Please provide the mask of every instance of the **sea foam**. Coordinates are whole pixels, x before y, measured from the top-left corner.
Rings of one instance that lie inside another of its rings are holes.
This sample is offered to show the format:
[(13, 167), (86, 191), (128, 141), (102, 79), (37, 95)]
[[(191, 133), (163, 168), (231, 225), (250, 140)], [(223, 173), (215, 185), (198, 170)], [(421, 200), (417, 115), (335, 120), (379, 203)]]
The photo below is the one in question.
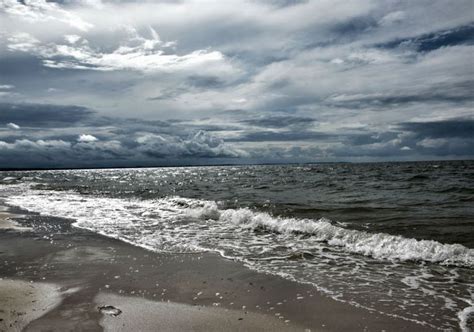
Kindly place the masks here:
[(223, 210), (219, 218), (239, 224), (245, 227), (254, 228), (262, 227), (269, 230), (284, 233), (291, 232), (309, 234), (319, 241), (325, 242), (332, 246), (343, 247), (347, 252), (360, 254), (380, 259), (408, 261), (425, 261), (449, 265), (466, 266), (474, 266), (474, 251), (459, 244), (444, 244), (431, 240), (419, 240), (380, 233), (370, 233), (365, 231), (353, 230), (334, 225), (330, 220), (323, 218), (317, 220), (274, 217), (266, 213), (256, 212), (247, 209), (231, 210)]
[[(220, 209), (217, 202), (178, 197), (168, 197), (151, 200), (131, 200), (112, 198), (84, 196), (74, 192), (41, 191), (29, 189), (20, 195), (7, 197), (7, 202), (41, 214), (76, 219), (75, 226), (85, 228), (118, 238), (122, 237), (119, 231), (127, 228), (131, 231), (142, 231), (141, 235), (145, 235), (160, 227), (165, 231), (170, 230), (166, 223), (180, 225), (179, 229), (186, 236), (193, 234), (199, 237), (196, 233), (206, 220), (205, 229), (214, 228), (220, 231), (235, 231), (235, 228), (261, 230), (286, 234), (304, 234), (309, 236), (311, 241), (323, 242), (331, 247), (337, 247), (349, 253), (358, 254), (381, 260), (412, 261), (422, 261), (446, 265), (474, 267), (474, 250), (459, 244), (445, 244), (431, 240), (420, 240), (382, 233), (374, 233), (344, 228), (325, 218), (317, 219), (303, 219), (279, 217), (247, 208), (233, 209)], [(146, 243), (137, 232), (136, 239), (142, 244)], [(150, 242), (147, 247), (154, 245)]]

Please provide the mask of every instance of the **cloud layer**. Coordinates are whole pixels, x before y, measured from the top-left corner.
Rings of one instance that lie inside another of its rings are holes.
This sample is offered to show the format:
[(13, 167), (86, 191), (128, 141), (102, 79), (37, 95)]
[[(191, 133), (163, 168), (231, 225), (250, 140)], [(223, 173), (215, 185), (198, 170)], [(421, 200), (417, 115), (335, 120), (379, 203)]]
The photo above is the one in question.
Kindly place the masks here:
[[(246, 152), (227, 144), (222, 140), (203, 130), (193, 130), (168, 122), (148, 121), (103, 117), (88, 109), (71, 106), (60, 106), (28, 104), (0, 104), (0, 112), (3, 121), (16, 120), (18, 124), (9, 121), (5, 128), (0, 128), (0, 162), (3, 167), (39, 167), (118, 166), (133, 166), (163, 164), (192, 164), (201, 159), (204, 164), (217, 160), (231, 160), (248, 156)], [(42, 120), (33, 122), (37, 115)]]
[(91, 1), (4, 0), (0, 4), (0, 165), (8, 167), (93, 165), (181, 164), (308, 161), (350, 161), (473, 158), (474, 85), (472, 1), (347, 1), (236, 1)]

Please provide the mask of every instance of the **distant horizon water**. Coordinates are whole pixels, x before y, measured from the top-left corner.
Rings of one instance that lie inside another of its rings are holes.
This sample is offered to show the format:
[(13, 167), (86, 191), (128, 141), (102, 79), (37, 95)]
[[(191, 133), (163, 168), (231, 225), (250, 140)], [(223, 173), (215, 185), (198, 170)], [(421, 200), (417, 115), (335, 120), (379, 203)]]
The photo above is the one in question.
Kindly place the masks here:
[(333, 161), (319, 161), (297, 162), (258, 162), (226, 163), (178, 164), (180, 163), (172, 164), (137, 165), (121, 166), (117, 165), (95, 166), (74, 166), (42, 167), (0, 167), (0, 172), (17, 171), (67, 170), (83, 170), (118, 169), (126, 169), (159, 168), (186, 167), (203, 167), (234, 166), (268, 166), (301, 165), (335, 164), (369, 164), (392, 163), (412, 163), (435, 162), (467, 162), (474, 161), (474, 158), (458, 158), (460, 159), (453, 158), (451, 159), (421, 159), (417, 160), (413, 159), (401, 160), (386, 160), (374, 161), (370, 160), (364, 161), (349, 161), (345, 160)]

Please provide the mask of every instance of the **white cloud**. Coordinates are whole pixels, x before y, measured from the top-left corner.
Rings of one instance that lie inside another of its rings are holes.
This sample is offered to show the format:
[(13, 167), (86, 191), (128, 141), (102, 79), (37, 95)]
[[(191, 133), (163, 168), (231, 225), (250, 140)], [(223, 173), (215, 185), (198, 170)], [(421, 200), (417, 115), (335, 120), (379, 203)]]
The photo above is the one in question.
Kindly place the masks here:
[(37, 151), (46, 150), (51, 152), (61, 150), (69, 149), (72, 145), (70, 143), (62, 140), (40, 140), (34, 141), (26, 139), (20, 139), (12, 143), (8, 143), (0, 140), (0, 149), (5, 150), (13, 150), (22, 152), (33, 151)]
[(75, 44), (77, 42), (81, 39), (81, 36), (75, 35), (65, 35), (64, 38), (67, 42), (71, 44)]
[(434, 139), (430, 138), (426, 138), (416, 143), (417, 146), (420, 146), (426, 148), (440, 148), (449, 143), (449, 142), (447, 139), (439, 138)]
[(394, 24), (398, 24), (402, 22), (406, 17), (406, 13), (403, 11), (394, 11), (396, 12), (392, 12), (386, 15), (381, 19), (380, 19), (379, 23), (384, 26), (388, 26)]
[(174, 157), (197, 157), (214, 158), (218, 157), (223, 158), (234, 158), (248, 156), (245, 151), (226, 145), (223, 140), (212, 135), (204, 131), (199, 131), (187, 139), (182, 139), (178, 137), (160, 135), (149, 133), (145, 133), (136, 138), (136, 142), (140, 144), (136, 149), (147, 156), (154, 157), (163, 157), (167, 156)]
[(18, 94), (12, 91), (15, 87), (14, 85), (6, 84), (2, 84), (4, 85), (0, 85), (0, 97), (11, 97), (16, 95)]
[(83, 38), (83, 43), (78, 43), (80, 37), (76, 35), (65, 35), (68, 44), (42, 43), (35, 37), (25, 32), (14, 34), (8, 38), (8, 48), (13, 51), (21, 51), (41, 57), (45, 66), (53, 68), (83, 69), (104, 71), (123, 70), (135, 70), (145, 72), (163, 71), (168, 72), (194, 70), (212, 71), (217, 74), (233, 75), (239, 71), (231, 62), (227, 60), (221, 52), (204, 49), (192, 51), (186, 54), (179, 55), (171, 52), (174, 42), (162, 42), (155, 30), (150, 27), (151, 39), (146, 38), (138, 34), (134, 28), (127, 27), (129, 34), (127, 39), (122, 41), (120, 46), (108, 52), (90, 46)]
[(9, 123), (8, 122), (7, 127), (14, 130), (19, 130), (21, 127), (18, 125), (14, 123)]
[(0, 9), (10, 15), (15, 16), (22, 20), (32, 23), (41, 23), (51, 21), (57, 21), (69, 25), (82, 31), (86, 31), (92, 28), (92, 24), (83, 20), (77, 15), (69, 11), (63, 9), (57, 4), (52, 2), (48, 2), (44, 0), (25, 0), (22, 2), (15, 0), (3, 0), (0, 4)]
[(95, 136), (87, 134), (81, 134), (78, 138), (78, 142), (86, 143), (95, 142), (99, 140), (95, 137)]
[(26, 32), (20, 32), (12, 35), (8, 38), (8, 49), (12, 51), (33, 52), (40, 43), (40, 41), (28, 33)]

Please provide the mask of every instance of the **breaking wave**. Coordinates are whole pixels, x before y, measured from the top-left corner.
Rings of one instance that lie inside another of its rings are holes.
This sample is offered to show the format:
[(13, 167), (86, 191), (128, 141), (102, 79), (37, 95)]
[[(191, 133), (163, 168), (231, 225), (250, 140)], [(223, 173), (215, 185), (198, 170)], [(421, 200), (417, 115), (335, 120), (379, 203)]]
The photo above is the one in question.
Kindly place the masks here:
[(329, 220), (324, 218), (317, 220), (273, 217), (266, 213), (254, 212), (248, 209), (241, 209), (237, 210), (224, 210), (219, 217), (224, 220), (233, 222), (249, 228), (257, 228), (262, 227), (269, 230), (283, 233), (288, 232), (309, 234), (319, 241), (325, 242), (330, 245), (344, 248), (347, 252), (360, 254), (378, 259), (409, 261), (425, 261), (447, 265), (468, 266), (474, 266), (474, 251), (459, 244), (444, 244), (431, 240), (418, 240), (380, 233), (372, 233), (344, 228), (335, 225)]
[[(7, 198), (7, 202), (41, 214), (76, 219), (75, 226), (95, 231), (112, 237), (121, 238), (126, 233), (128, 237), (124, 240), (159, 251), (161, 243), (166, 243), (171, 250), (174, 243), (181, 250), (185, 244), (178, 240), (170, 241), (177, 231), (182, 232), (187, 243), (193, 243), (195, 248), (204, 248), (212, 250), (217, 248), (206, 248), (205, 234), (221, 234), (238, 230), (257, 230), (287, 234), (303, 234), (308, 236), (308, 242), (322, 242), (331, 247), (337, 247), (348, 253), (369, 256), (379, 260), (420, 261), (465, 267), (474, 267), (474, 250), (459, 244), (445, 244), (430, 240), (420, 240), (381, 233), (373, 233), (345, 228), (323, 217), (319, 220), (276, 217), (267, 213), (255, 211), (248, 208), (234, 209), (221, 209), (218, 202), (208, 201), (178, 197), (168, 197), (152, 200), (129, 200), (114, 198), (94, 197), (82, 196), (73, 192), (63, 192), (28, 190), (28, 193)], [(148, 236), (152, 234), (163, 236), (162, 241)]]

